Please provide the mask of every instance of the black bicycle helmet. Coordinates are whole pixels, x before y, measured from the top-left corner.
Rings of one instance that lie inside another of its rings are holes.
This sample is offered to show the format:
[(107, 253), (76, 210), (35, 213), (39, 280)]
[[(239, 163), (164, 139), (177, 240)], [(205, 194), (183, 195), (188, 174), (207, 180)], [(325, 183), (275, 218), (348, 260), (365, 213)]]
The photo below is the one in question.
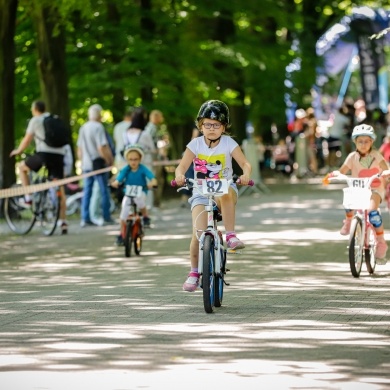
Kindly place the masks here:
[(202, 104), (199, 110), (197, 117), (197, 122), (202, 119), (206, 118), (219, 121), (226, 127), (230, 126), (229, 110), (227, 106), (224, 102), (217, 100), (209, 100)]

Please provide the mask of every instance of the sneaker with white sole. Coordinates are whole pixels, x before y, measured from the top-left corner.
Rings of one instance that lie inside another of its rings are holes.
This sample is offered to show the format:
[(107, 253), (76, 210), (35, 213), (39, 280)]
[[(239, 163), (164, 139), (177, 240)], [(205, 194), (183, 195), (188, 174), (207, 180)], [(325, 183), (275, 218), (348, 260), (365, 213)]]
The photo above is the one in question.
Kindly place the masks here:
[[(375, 262), (378, 264), (383, 265), (383, 259), (385, 262), (384, 264), (386, 264), (386, 261), (385, 259), (388, 247), (387, 243), (383, 240), (378, 240), (376, 247), (375, 257), (377, 261)], [(382, 264), (381, 262), (378, 262), (378, 260), (382, 260)]]
[(343, 221), (343, 225), (340, 231), (340, 234), (345, 236), (350, 234), (350, 230), (352, 219), (350, 218), (348, 218)]
[(183, 289), (184, 291), (193, 292), (198, 288), (199, 284), (199, 279), (200, 277), (199, 273), (195, 272), (190, 272), (187, 278), (187, 279), (183, 285)]
[(241, 249), (245, 248), (245, 244), (241, 241), (234, 235), (231, 235), (227, 240), (227, 248), (233, 250)]

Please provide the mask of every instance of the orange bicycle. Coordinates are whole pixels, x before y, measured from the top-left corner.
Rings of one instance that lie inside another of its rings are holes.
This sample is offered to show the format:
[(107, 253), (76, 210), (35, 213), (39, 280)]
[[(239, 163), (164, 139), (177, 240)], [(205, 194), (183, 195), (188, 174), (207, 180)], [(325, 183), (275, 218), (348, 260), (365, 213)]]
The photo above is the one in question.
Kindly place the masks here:
[(136, 255), (140, 255), (142, 247), (142, 241), (144, 236), (143, 221), (142, 217), (138, 211), (136, 203), (135, 198), (139, 197), (142, 193), (142, 186), (130, 185), (126, 185), (125, 196), (130, 198), (131, 200), (130, 212), (126, 222), (126, 229), (124, 241), (125, 253), (125, 257), (131, 257), (131, 252), (133, 246)]

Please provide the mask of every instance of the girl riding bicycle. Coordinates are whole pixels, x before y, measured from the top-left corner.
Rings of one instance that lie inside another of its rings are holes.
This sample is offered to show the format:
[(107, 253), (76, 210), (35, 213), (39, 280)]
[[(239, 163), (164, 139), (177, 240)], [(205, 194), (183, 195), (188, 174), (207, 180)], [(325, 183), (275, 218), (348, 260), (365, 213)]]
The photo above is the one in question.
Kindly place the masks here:
[[(157, 186), (157, 181), (154, 175), (145, 165), (141, 164), (144, 154), (142, 147), (139, 145), (130, 145), (125, 150), (123, 155), (128, 164), (128, 165), (122, 168), (115, 180), (111, 184), (114, 188), (118, 188), (120, 184), (131, 185), (138, 185), (143, 187), (143, 192), (141, 197), (135, 198), (135, 202), (143, 217), (145, 227), (150, 225), (150, 220), (147, 213), (146, 202), (146, 196), (148, 189)], [(131, 201), (129, 197), (125, 196), (122, 201), (122, 206), (120, 214), (121, 231), (117, 239), (117, 245), (123, 245), (126, 229), (126, 221), (130, 211)]]
[[(202, 135), (190, 141), (175, 172), (175, 180), (178, 186), (183, 186), (185, 182), (185, 173), (193, 162), (195, 174), (194, 179), (219, 178), (231, 179), (233, 174), (232, 163), (232, 158), (236, 161), (244, 173), (240, 177), (241, 185), (247, 185), (250, 179), (251, 166), (237, 143), (225, 132), (230, 125), (229, 110), (226, 104), (217, 100), (211, 100), (206, 102), (201, 106), (195, 123)], [(190, 257), (191, 269), (187, 279), (183, 286), (184, 291), (195, 291), (199, 284), (198, 262), (199, 244), (196, 233), (196, 229), (205, 229), (207, 225), (207, 213), (202, 213), (209, 200), (194, 190), (193, 196), (187, 201), (191, 204), (193, 232), (190, 247)], [(229, 249), (241, 249), (246, 246), (237, 237), (235, 231), (235, 208), (238, 194), (236, 185), (232, 184), (229, 189), (229, 193), (217, 198), (217, 204), (222, 212), (226, 233), (226, 241)]]
[[(373, 144), (376, 138), (373, 127), (362, 123), (354, 128), (351, 138), (355, 144), (356, 150), (348, 155), (345, 161), (339, 170), (330, 173), (330, 176), (337, 176), (338, 173), (345, 174), (351, 172), (351, 177), (369, 177), (377, 173), (382, 175), (372, 183), (372, 194), (369, 215), (370, 222), (374, 227), (376, 231), (377, 241), (376, 258), (382, 260), (376, 263), (381, 264), (386, 264), (385, 256), (386, 257), (388, 246), (384, 238), (384, 228), (382, 218), (379, 209), (380, 204), (384, 198), (385, 194), (385, 181), (384, 177), (390, 174), (387, 164), (382, 155), (378, 151), (373, 149)], [(343, 225), (340, 231), (340, 235), (349, 235), (351, 223), (354, 214), (353, 210), (345, 210), (346, 217)]]

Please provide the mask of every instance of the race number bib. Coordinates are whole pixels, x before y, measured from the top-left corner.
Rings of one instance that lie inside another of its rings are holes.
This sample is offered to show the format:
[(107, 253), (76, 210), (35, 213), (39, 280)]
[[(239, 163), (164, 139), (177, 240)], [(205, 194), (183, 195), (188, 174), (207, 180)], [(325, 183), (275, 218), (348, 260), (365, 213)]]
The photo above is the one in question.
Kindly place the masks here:
[(126, 196), (133, 197), (140, 197), (142, 194), (142, 186), (130, 185), (126, 185), (125, 194)]
[(203, 180), (202, 183), (202, 191), (203, 195), (208, 196), (212, 195), (215, 196), (221, 196), (228, 193), (228, 187), (227, 180), (225, 179), (211, 179), (209, 180)]

